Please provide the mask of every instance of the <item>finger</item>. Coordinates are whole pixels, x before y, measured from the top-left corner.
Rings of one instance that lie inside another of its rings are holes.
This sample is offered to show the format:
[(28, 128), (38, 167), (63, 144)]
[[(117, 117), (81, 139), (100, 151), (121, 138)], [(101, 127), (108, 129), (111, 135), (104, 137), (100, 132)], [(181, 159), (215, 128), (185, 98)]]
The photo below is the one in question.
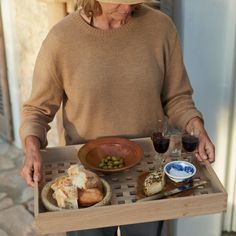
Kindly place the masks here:
[(199, 154), (200, 153), (195, 153), (195, 155), (198, 161), (201, 162), (203, 161)]
[(215, 150), (214, 145), (210, 145), (210, 146), (206, 148), (206, 152), (208, 156), (209, 162), (211, 162), (211, 163), (215, 161)]
[(25, 165), (21, 168), (20, 174), (25, 180), (25, 178), (28, 174), (29, 173), (32, 171), (32, 167), (27, 164), (23, 164)]
[(33, 187), (34, 185), (33, 178), (33, 174), (32, 169), (26, 168), (24, 167), (20, 173), (21, 175), (25, 180), (27, 184)]
[(33, 179), (31, 175), (28, 175), (25, 180), (26, 180), (26, 182), (29, 186), (34, 187), (34, 184)]
[(33, 178), (34, 182), (39, 182), (41, 178), (41, 162), (35, 161), (34, 164), (34, 173)]
[(198, 148), (199, 157), (203, 160), (204, 160), (208, 159), (207, 155), (205, 151), (205, 143), (201, 142), (200, 142)]

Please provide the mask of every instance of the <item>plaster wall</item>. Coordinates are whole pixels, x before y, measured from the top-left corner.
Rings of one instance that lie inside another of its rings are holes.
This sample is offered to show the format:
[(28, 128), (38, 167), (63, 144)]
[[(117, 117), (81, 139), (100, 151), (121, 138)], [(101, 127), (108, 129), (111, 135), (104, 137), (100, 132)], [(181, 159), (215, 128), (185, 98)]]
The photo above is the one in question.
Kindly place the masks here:
[[(48, 22), (47, 5), (37, 0), (1, 0), (5, 43), (6, 47), (6, 55), (7, 65), (10, 96), (12, 107), (12, 112), (14, 128), (14, 142), (19, 148), (21, 145), (19, 134), (20, 116), (20, 110), (23, 103), (27, 100), (30, 95), (34, 66), (36, 58), (42, 42), (46, 35), (49, 29)], [(48, 137), (50, 146), (56, 145), (58, 143), (54, 122), (52, 125), (53, 129), (49, 132)]]
[[(216, 148), (216, 161), (212, 166), (223, 184), (226, 188), (228, 193), (228, 209), (226, 215), (216, 214), (207, 216), (187, 218), (178, 220), (175, 232), (175, 236), (186, 236), (190, 235), (195, 236), (220, 236), (222, 230), (235, 231), (235, 222), (232, 216), (235, 215), (235, 179), (235, 135), (236, 131), (235, 126), (235, 117), (234, 113), (235, 107), (235, 69), (236, 21), (236, 0), (201, 0), (197, 1), (193, 0), (175, 0), (174, 18), (183, 43), (183, 49), (185, 64), (193, 87), (195, 91), (194, 98), (196, 105), (203, 114), (206, 128)], [(223, 225), (223, 216), (225, 221)]]

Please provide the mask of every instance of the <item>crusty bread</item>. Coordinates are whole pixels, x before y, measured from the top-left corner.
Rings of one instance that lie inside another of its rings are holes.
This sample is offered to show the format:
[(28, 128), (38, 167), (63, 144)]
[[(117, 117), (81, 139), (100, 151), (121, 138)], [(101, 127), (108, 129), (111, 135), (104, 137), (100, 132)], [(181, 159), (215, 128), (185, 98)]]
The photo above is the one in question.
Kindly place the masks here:
[(58, 206), (62, 208), (73, 209), (79, 208), (78, 207), (78, 191), (76, 187), (72, 186), (65, 186), (63, 187), (57, 188), (53, 194), (53, 198), (56, 199)]
[(90, 206), (96, 203), (101, 201), (103, 199), (103, 195), (102, 191), (101, 191), (97, 188), (92, 188), (90, 189), (78, 191), (78, 198), (79, 206)]
[(93, 188), (97, 188), (101, 190), (102, 190), (102, 184), (100, 178), (94, 173), (90, 171), (85, 169), (78, 165), (72, 165), (68, 170), (67, 172), (70, 177), (72, 178), (72, 182), (74, 186), (78, 187), (80, 189), (84, 189), (84, 190)]
[(164, 174), (163, 171), (159, 170), (157, 171), (156, 171), (149, 173), (146, 177), (144, 181), (144, 184), (143, 189), (146, 196), (150, 196), (159, 192), (162, 190), (165, 184)]
[(67, 186), (73, 186), (72, 182), (72, 178), (68, 176), (64, 176), (57, 178), (57, 179), (51, 186), (51, 187), (54, 191), (58, 189), (59, 188)]
[(85, 169), (83, 165), (73, 164), (75, 165), (71, 165), (68, 169), (67, 172), (69, 177), (70, 176), (76, 176), (80, 174), (82, 170), (83, 172)]
[(90, 206), (102, 200), (103, 198), (103, 190), (102, 183), (99, 177), (94, 173), (85, 169), (82, 165), (72, 165), (67, 171), (68, 175), (59, 178), (53, 183), (51, 187), (54, 191), (53, 198), (56, 199), (57, 203), (60, 208), (77, 208), (80, 206)]

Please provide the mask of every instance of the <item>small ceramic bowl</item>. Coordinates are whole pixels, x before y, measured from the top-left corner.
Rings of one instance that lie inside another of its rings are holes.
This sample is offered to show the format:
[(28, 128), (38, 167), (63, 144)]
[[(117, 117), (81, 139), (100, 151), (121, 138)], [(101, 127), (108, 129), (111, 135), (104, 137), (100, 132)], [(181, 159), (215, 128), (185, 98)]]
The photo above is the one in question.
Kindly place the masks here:
[(164, 168), (164, 171), (165, 173), (172, 181), (177, 182), (182, 182), (187, 180), (193, 177), (196, 173), (196, 167), (192, 164), (188, 162), (184, 161), (173, 161), (168, 163), (167, 163)]
[[(136, 143), (125, 138), (111, 137), (106, 138), (99, 138), (88, 142), (79, 150), (78, 155), (81, 163), (88, 169), (95, 171), (99, 171), (105, 173), (111, 173), (120, 172), (128, 169), (134, 166), (140, 162), (144, 154), (142, 149), (139, 144)], [(123, 159), (124, 166), (120, 168), (106, 169), (100, 167), (99, 165), (104, 158), (109, 157), (107, 156), (112, 156)]]
[[(52, 211), (73, 210), (71, 209), (67, 209), (59, 208), (56, 201), (52, 196), (53, 194), (53, 189), (52, 191), (51, 186), (56, 180), (56, 179), (52, 181), (47, 183), (43, 188), (41, 194), (41, 198), (44, 205), (47, 210)], [(99, 202), (91, 206), (89, 206), (89, 208), (94, 207), (109, 205), (111, 200), (112, 195), (112, 191), (110, 186), (108, 183), (108, 182), (101, 178), (102, 184), (103, 184), (104, 198)]]

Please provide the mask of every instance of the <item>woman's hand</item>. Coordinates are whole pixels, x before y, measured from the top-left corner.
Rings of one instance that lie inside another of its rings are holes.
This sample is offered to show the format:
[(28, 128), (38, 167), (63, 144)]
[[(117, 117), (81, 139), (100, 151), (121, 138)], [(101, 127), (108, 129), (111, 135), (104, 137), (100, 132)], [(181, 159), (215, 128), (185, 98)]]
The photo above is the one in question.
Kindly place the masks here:
[(195, 117), (189, 121), (186, 127), (186, 131), (189, 133), (193, 132), (192, 131), (197, 134), (199, 139), (199, 143), (196, 154), (197, 159), (201, 162), (205, 160), (209, 160), (211, 163), (215, 161), (215, 148), (208, 135), (204, 127), (203, 123), (201, 119), (197, 117)]
[(27, 184), (33, 187), (34, 185), (34, 183), (39, 182), (39, 181), (41, 177), (41, 156), (39, 151), (40, 149), (40, 142), (38, 138), (34, 136), (28, 136), (25, 141), (25, 160), (22, 168), (20, 174), (25, 180)]

